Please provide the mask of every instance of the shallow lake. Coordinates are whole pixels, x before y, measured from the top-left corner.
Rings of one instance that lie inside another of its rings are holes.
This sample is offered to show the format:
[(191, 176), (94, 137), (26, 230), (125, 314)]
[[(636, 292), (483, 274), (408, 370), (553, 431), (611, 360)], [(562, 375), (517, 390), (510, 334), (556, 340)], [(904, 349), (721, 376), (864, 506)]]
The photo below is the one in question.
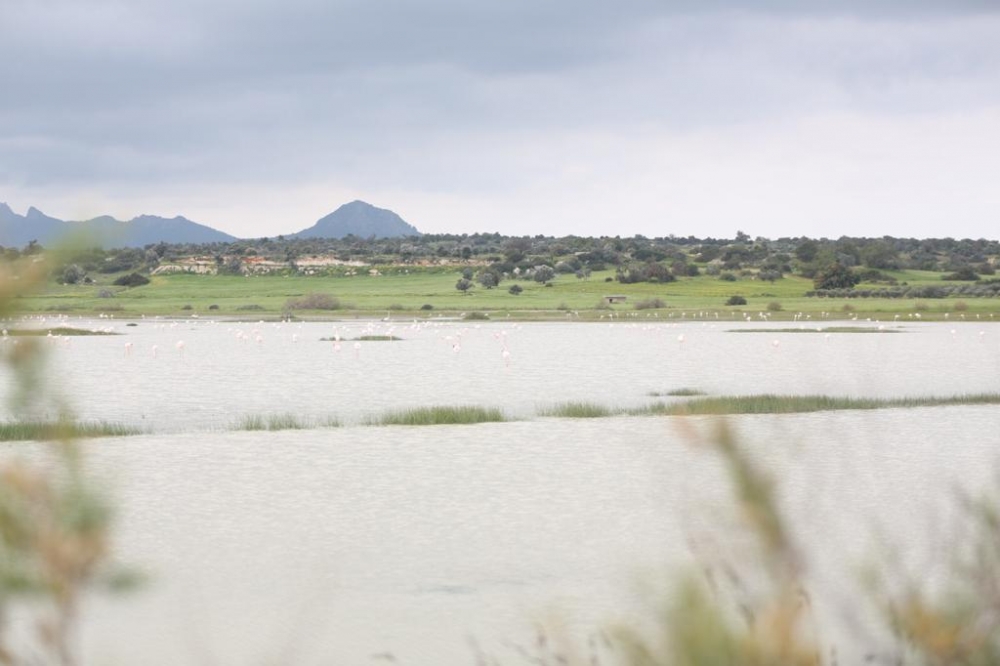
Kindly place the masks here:
[[(661, 322), (644, 318), (603, 323), (367, 322), (253, 324), (202, 321), (81, 322), (125, 335), (50, 339), (54, 382), (84, 420), (104, 419), (142, 427), (148, 435), (87, 442), (90, 465), (110, 486), (121, 508), (117, 542), (120, 558), (150, 572), (151, 584), (131, 597), (93, 601), (81, 633), (88, 664), (359, 664), (388, 662), (443, 665), (476, 663), (472, 640), (505, 663), (525, 663), (517, 647), (534, 643), (534, 624), (545, 621), (585, 640), (603, 626), (645, 621), (668, 572), (704, 564), (705, 553), (740, 552), (737, 524), (722, 463), (705, 443), (711, 420), (643, 417), (574, 420), (537, 417), (544, 407), (573, 400), (628, 407), (674, 399), (649, 396), (685, 387), (716, 395), (767, 393), (897, 397), (1000, 391), (1000, 332), (980, 322), (886, 325), (894, 333), (735, 333), (761, 322)], [(1000, 406), (949, 407), (730, 418), (740, 441), (779, 484), (783, 509), (809, 557), (808, 577), (826, 644), (847, 656), (879, 648), (877, 633), (857, 609), (857, 569), (893, 546), (903, 549), (893, 563), (933, 579), (951, 545), (955, 488), (982, 489), (997, 472)], [(514, 421), (473, 426), (365, 427), (361, 422), (388, 409), (459, 403), (501, 407)], [(337, 419), (344, 427), (275, 432), (241, 432), (233, 425), (255, 413), (292, 414), (305, 421)], [(364, 335), (397, 335), (396, 342), (354, 341)], [(807, 322), (771, 324), (774, 329), (824, 326)], [(15, 445), (32, 456), (34, 445)]]

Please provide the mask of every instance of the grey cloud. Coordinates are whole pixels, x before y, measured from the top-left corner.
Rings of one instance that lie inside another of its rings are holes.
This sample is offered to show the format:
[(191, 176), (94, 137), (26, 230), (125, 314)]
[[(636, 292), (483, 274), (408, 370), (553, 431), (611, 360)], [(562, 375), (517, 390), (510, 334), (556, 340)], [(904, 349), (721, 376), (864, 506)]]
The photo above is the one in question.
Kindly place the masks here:
[(0, 8), (0, 83), (6, 98), (0, 109), (0, 181), (52, 185), (100, 181), (171, 184), (207, 179), (272, 183), (325, 177), (385, 184), (396, 181), (443, 190), (449, 184), (481, 190), (519, 180), (525, 165), (513, 159), (494, 178), (489, 165), (509, 145), (549, 132), (580, 130), (613, 133), (646, 125), (686, 131), (842, 110), (884, 113), (924, 113), (1000, 104), (1000, 17), (993, 2), (872, 1), (808, 3), (772, 0), (747, 11), (743, 2), (536, 2), (469, 3), (463, 0), (298, 2), (173, 0), (22, 2)]

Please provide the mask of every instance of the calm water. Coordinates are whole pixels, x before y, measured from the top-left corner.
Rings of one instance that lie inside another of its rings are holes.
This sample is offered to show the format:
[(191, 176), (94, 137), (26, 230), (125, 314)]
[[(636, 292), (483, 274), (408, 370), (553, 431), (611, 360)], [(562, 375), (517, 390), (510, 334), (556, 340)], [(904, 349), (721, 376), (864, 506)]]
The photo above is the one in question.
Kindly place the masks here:
[[(507, 663), (520, 663), (512, 643), (529, 644), (535, 622), (546, 620), (584, 637), (601, 624), (649, 618), (649, 591), (661, 588), (664, 574), (740, 548), (722, 466), (700, 439), (709, 421), (625, 417), (582, 421), (536, 418), (537, 409), (571, 399), (630, 406), (654, 401), (647, 393), (689, 387), (715, 394), (778, 392), (886, 396), (1000, 391), (1000, 332), (979, 323), (909, 325), (896, 334), (735, 334), (741, 323), (467, 324), (449, 323), (249, 324), (144, 321), (134, 328), (115, 323), (122, 336), (51, 341), (59, 385), (81, 417), (141, 425), (149, 435), (88, 443), (91, 465), (109, 484), (122, 507), (118, 539), (120, 557), (151, 572), (152, 584), (133, 598), (94, 602), (82, 634), (89, 664), (385, 664), (387, 652), (403, 664), (472, 664), (469, 636)], [(809, 580), (828, 642), (845, 654), (878, 644), (853, 598), (855, 571), (890, 545), (904, 549), (895, 562), (932, 579), (951, 543), (954, 487), (981, 488), (997, 470), (997, 406), (733, 418), (743, 443), (780, 483), (783, 506), (810, 555)], [(375, 428), (353, 425), (384, 409), (435, 404), (497, 405), (522, 422), (426, 428)], [(229, 431), (242, 416), (259, 412), (339, 419), (346, 427), (267, 433)], [(404, 340), (354, 344), (354, 336), (388, 332)]]
[[(512, 417), (529, 417), (548, 404), (579, 400), (628, 406), (650, 403), (649, 393), (692, 387), (712, 394), (803, 393), (868, 396), (942, 395), (998, 390), (1000, 371), (1000, 333), (978, 322), (912, 325), (882, 334), (789, 334), (729, 332), (748, 327), (744, 323), (480, 324), (439, 323), (251, 324), (214, 323), (206, 321), (142, 322), (134, 328), (104, 320), (88, 324), (110, 327), (124, 336), (66, 338), (52, 343), (58, 384), (83, 419), (125, 422), (155, 433), (228, 429), (248, 414), (291, 413), (310, 420), (335, 418), (348, 425), (385, 409), (432, 405), (476, 404), (501, 407)], [(398, 342), (353, 342), (364, 334), (391, 334), (404, 339)], [(343, 342), (319, 342), (339, 335)]]

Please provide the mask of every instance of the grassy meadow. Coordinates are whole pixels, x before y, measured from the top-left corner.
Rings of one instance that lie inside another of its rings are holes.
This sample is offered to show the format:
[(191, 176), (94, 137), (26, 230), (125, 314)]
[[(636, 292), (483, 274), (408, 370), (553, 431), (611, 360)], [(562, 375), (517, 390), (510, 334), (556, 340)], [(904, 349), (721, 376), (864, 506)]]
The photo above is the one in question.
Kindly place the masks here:
[[(178, 274), (153, 276), (149, 285), (130, 288), (112, 285), (118, 274), (98, 275), (94, 284), (68, 285), (51, 281), (40, 292), (18, 298), (17, 310), (25, 314), (95, 315), (102, 312), (121, 318), (148, 316), (186, 316), (272, 319), (290, 315), (301, 318), (456, 316), (477, 311), (496, 317), (532, 319), (560, 318), (599, 319), (608, 315), (647, 317), (688, 317), (741, 319), (747, 314), (759, 318), (760, 312), (775, 320), (790, 320), (800, 313), (812, 319), (909, 319), (938, 320), (947, 317), (988, 319), (1000, 317), (1000, 302), (989, 298), (897, 299), (875, 298), (820, 298), (804, 296), (814, 287), (811, 280), (791, 274), (772, 283), (744, 276), (731, 283), (708, 275), (679, 278), (676, 282), (623, 284), (615, 281), (613, 271), (594, 272), (589, 278), (579, 279), (570, 274), (559, 275), (548, 285), (526, 280), (506, 280), (492, 290), (477, 285), (464, 294), (455, 288), (461, 266), (431, 269), (390, 267), (380, 275), (324, 276), (287, 275), (251, 276)], [(941, 273), (909, 270), (885, 272), (910, 285), (946, 285)], [(726, 301), (736, 294), (747, 300), (745, 306), (727, 306)], [(626, 295), (626, 302), (605, 305), (605, 296)], [(508, 291), (515, 283), (524, 290), (516, 296)], [(879, 287), (862, 283), (858, 289)]]

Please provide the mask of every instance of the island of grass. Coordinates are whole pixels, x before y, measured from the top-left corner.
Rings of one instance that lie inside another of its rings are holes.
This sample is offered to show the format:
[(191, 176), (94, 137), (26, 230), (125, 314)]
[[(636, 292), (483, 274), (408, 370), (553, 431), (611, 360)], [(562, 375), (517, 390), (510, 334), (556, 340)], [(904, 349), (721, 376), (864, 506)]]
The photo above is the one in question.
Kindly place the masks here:
[(372, 416), (366, 419), (366, 424), (378, 426), (391, 425), (447, 425), (470, 424), (489, 422), (502, 422), (506, 419), (501, 409), (476, 406), (434, 406), (409, 409), (393, 410), (376, 416)]
[(108, 331), (93, 329), (85, 329), (69, 327), (55, 327), (53, 328), (37, 328), (5, 329), (7, 335), (12, 336), (64, 336), (68, 337), (77, 336), (95, 336), (120, 335), (112, 331)]
[(693, 397), (706, 395), (706, 393), (698, 389), (684, 387), (684, 388), (673, 389), (664, 393), (656, 391), (651, 391), (647, 394), (651, 397)]
[(0, 441), (46, 441), (67, 440), (81, 438), (120, 437), (142, 434), (140, 429), (122, 424), (102, 421), (96, 422), (59, 422), (37, 421), (0, 422)]
[(664, 415), (669, 416), (712, 415), (776, 414), (803, 413), (825, 411), (866, 410), (970, 405), (1000, 404), (1000, 392), (962, 395), (894, 398), (869, 398), (841, 397), (820, 395), (788, 396), (769, 394), (738, 396), (707, 397), (672, 403), (660, 403), (630, 411), (634, 415)]
[(622, 410), (598, 404), (587, 402), (567, 402), (542, 409), (539, 413), (540, 416), (547, 417), (572, 418), (602, 418), (622, 414)]
[(729, 329), (725, 332), (734, 333), (833, 333), (859, 334), (876, 333), (899, 333), (903, 331), (898, 328), (891, 328), (871, 326), (831, 326), (827, 327), (801, 328), (759, 328)]

